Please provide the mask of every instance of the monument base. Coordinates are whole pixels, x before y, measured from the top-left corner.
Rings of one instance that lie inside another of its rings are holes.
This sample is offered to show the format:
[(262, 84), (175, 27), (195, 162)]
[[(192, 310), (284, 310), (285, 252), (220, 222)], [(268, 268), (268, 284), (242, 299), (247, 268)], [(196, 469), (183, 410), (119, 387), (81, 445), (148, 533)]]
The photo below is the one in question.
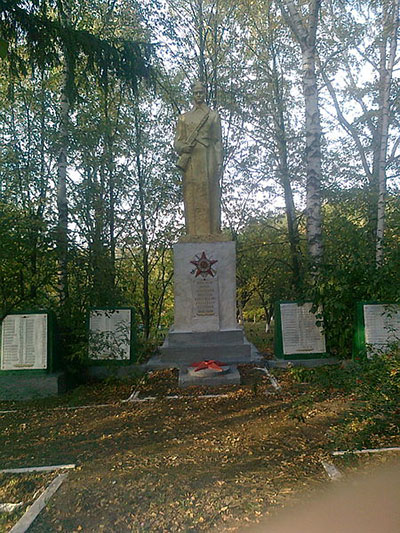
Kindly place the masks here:
[(242, 329), (232, 329), (234, 330), (201, 332), (177, 332), (170, 330), (163, 344), (160, 348), (161, 355), (160, 360), (164, 363), (173, 363), (177, 366), (181, 367), (197, 361), (208, 360), (214, 360), (234, 364), (251, 362), (252, 358), (252, 346), (245, 337)]
[(61, 372), (59, 373), (42, 374), (36, 373), (30, 375), (26, 374), (8, 373), (0, 376), (0, 400), (7, 400), (11, 401), (18, 400), (28, 400), (53, 396), (66, 392), (66, 374)]
[(177, 243), (174, 247), (174, 294), (175, 298), (174, 315), (174, 324), (160, 349), (161, 357), (151, 359), (148, 364), (154, 367), (173, 367), (181, 369), (180, 380), (181, 387), (190, 384), (218, 385), (241, 382), (237, 369), (223, 375), (202, 377), (189, 375), (185, 368), (196, 362), (213, 360), (234, 365), (254, 362), (256, 349), (246, 340), (242, 329), (238, 326), (236, 318), (236, 256), (235, 243), (231, 241), (223, 241), (221, 234), (202, 241), (197, 240)]
[(212, 372), (208, 375), (201, 372), (203, 371), (196, 372), (190, 371), (193, 370), (189, 367), (181, 368), (179, 374), (179, 382), (178, 380), (179, 387), (200, 386), (210, 386), (233, 385), (240, 384), (240, 375), (236, 366), (229, 366), (227, 370), (222, 372)]

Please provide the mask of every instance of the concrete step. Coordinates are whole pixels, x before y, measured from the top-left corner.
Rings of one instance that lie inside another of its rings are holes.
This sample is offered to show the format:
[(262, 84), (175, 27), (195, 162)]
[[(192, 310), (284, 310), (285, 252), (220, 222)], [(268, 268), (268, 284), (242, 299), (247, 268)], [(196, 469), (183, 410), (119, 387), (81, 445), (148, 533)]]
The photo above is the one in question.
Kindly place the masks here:
[(160, 348), (161, 356), (161, 360), (167, 362), (167, 361), (183, 363), (189, 363), (197, 361), (208, 360), (212, 359), (227, 362), (234, 362), (238, 361), (243, 362), (250, 361), (251, 355), (251, 345), (248, 343), (232, 344), (224, 345), (218, 344), (188, 345), (183, 346), (169, 345), (164, 345)]
[(199, 346), (208, 345), (234, 345), (243, 344), (245, 337), (242, 329), (237, 329), (235, 330), (229, 330), (201, 332), (180, 332), (170, 331), (167, 337), (169, 346), (192, 345), (192, 346), (201, 345)]

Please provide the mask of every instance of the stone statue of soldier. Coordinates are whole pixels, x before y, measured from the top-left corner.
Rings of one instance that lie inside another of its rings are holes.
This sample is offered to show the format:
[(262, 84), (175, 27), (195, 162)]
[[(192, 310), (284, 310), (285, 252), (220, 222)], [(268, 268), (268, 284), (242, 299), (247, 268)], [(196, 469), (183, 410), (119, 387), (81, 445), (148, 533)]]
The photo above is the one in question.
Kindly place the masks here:
[(205, 88), (202, 83), (197, 82), (192, 86), (194, 107), (179, 117), (176, 132), (174, 146), (179, 156), (177, 165), (183, 173), (183, 190), (185, 213), (186, 230), (188, 237), (215, 236), (221, 233), (221, 203), (220, 180), (222, 171), (223, 155), (221, 125), (219, 114), (215, 111), (209, 109), (205, 102)]

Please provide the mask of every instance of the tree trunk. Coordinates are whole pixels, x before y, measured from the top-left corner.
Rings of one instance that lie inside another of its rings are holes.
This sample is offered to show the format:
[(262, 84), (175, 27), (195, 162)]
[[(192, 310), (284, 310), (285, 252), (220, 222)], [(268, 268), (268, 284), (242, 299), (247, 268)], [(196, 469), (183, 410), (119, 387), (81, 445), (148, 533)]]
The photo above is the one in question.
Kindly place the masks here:
[[(382, 3), (382, 24), (378, 46), (378, 51), (380, 59), (377, 67), (378, 83), (377, 110), (369, 108), (360, 95), (357, 81), (353, 77), (349, 63), (346, 70), (350, 81), (354, 99), (362, 107), (363, 117), (378, 116), (376, 123), (370, 118), (364, 119), (369, 130), (371, 139), (371, 145), (367, 147), (363, 146), (362, 138), (356, 126), (359, 119), (355, 118), (353, 123), (346, 119), (342, 111), (334, 88), (326, 73), (322, 69), (322, 75), (333, 101), (339, 122), (345, 131), (352, 136), (359, 153), (365, 174), (368, 179), (370, 191), (369, 200), (369, 233), (371, 237), (371, 242), (375, 247), (375, 262), (377, 266), (381, 265), (383, 258), (383, 244), (385, 224), (386, 186), (386, 174), (389, 126), (391, 118), (390, 113), (390, 92), (393, 81), (393, 70), (396, 63), (397, 41), (397, 36), (399, 25), (399, 12), (400, 0), (386, 0)], [(372, 162), (367, 159), (372, 147)]]
[(315, 268), (322, 260), (323, 251), (322, 238), (321, 195), (321, 138), (322, 132), (319, 109), (317, 79), (316, 74), (316, 36), (318, 16), (322, 0), (310, 0), (309, 5), (308, 19), (306, 23), (293, 0), (278, 0), (282, 13), (301, 49), (302, 57), (302, 75), (303, 93), (305, 105), (306, 149), (305, 153), (307, 178), (306, 185), (307, 240), (309, 256)]
[(64, 308), (67, 301), (69, 293), (68, 282), (68, 213), (67, 190), (67, 162), (68, 140), (68, 121), (70, 106), (67, 90), (68, 65), (65, 64), (64, 82), (61, 93), (60, 112), (60, 121), (59, 134), (60, 146), (57, 164), (57, 201), (58, 213), (57, 236), (58, 277), (58, 289), (61, 308)]
[(323, 252), (322, 243), (321, 193), (321, 136), (322, 132), (320, 118), (318, 99), (318, 93), (315, 66), (315, 44), (310, 47), (306, 47), (303, 51), (302, 57), (303, 63), (303, 91), (305, 103), (306, 129), (306, 165), (307, 173), (306, 190), (307, 236), (308, 248), (310, 256), (313, 262), (317, 264), (321, 261)]
[[(379, 141), (376, 147), (374, 158), (377, 162), (377, 167), (375, 175), (377, 176), (378, 191), (376, 225), (376, 262), (377, 266), (381, 266), (383, 259), (383, 244), (385, 224), (386, 188), (386, 170), (388, 139), (388, 135), (390, 116), (390, 91), (392, 82), (393, 70), (395, 63), (397, 47), (397, 35), (399, 24), (399, 12), (400, 0), (395, 0), (392, 4), (392, 9), (388, 8), (387, 4), (383, 3), (383, 32), (382, 41), (380, 47), (380, 76), (379, 99), (380, 119), (378, 123), (378, 137)], [(389, 51), (386, 49), (389, 45)]]
[(144, 332), (145, 338), (149, 338), (150, 328), (150, 307), (149, 284), (149, 266), (148, 243), (148, 236), (146, 220), (145, 205), (145, 190), (144, 177), (141, 162), (141, 131), (139, 111), (135, 109), (136, 154), (135, 152), (138, 181), (139, 200), (141, 227), (142, 266), (143, 268), (143, 302), (144, 306), (143, 319)]
[[(64, 48), (63, 53), (64, 68), (59, 113), (60, 117), (59, 132), (59, 142), (60, 146), (57, 163), (57, 206), (58, 210), (57, 239), (58, 277), (58, 289), (61, 311), (65, 313), (69, 295), (68, 276), (68, 211), (67, 188), (67, 171), (68, 137), (68, 126), (70, 107), (70, 96), (68, 92), (69, 83), (71, 75), (67, 52)], [(69, 0), (64, 1), (60, 0), (57, 3), (60, 20), (63, 26), (67, 26), (70, 19), (70, 9)]]
[(277, 146), (279, 162), (279, 176), (284, 192), (285, 207), (290, 248), (293, 277), (293, 284), (296, 294), (300, 296), (300, 291), (302, 276), (300, 241), (294, 203), (293, 194), (289, 173), (287, 139), (284, 115), (284, 104), (280, 88), (276, 60), (275, 50), (273, 44), (270, 47), (273, 63), (273, 91), (275, 103), (275, 112), (273, 118), (274, 122), (275, 136)]
[(45, 158), (45, 136), (46, 122), (45, 120), (46, 112), (44, 82), (44, 75), (42, 70), (41, 74), (40, 113), (40, 180), (39, 201), (36, 210), (33, 214), (33, 222), (31, 242), (31, 254), (30, 258), (31, 268), (31, 278), (30, 297), (32, 302), (34, 302), (37, 296), (38, 282), (37, 276), (38, 266), (38, 250), (39, 234), (40, 234), (46, 197), (47, 182)]

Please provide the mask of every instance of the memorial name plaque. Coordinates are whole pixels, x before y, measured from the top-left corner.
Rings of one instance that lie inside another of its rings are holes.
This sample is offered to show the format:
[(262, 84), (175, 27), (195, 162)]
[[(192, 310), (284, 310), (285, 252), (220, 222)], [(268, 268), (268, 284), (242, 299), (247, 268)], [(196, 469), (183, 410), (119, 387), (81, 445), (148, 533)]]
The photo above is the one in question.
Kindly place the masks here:
[(365, 335), (365, 342), (368, 347), (369, 355), (377, 350), (384, 350), (392, 343), (400, 341), (400, 305), (371, 304), (363, 304)]
[(36, 314), (11, 314), (6, 316), (2, 323), (1, 362), (1, 370), (42, 370), (47, 369), (48, 347), (48, 317), (47, 313), (38, 313)]
[[(317, 319), (315, 314), (311, 312), (312, 303), (306, 303), (299, 305), (296, 303), (280, 303), (280, 309), (281, 329), (283, 349), (283, 355), (320, 354), (326, 353), (325, 338), (321, 326), (316, 324)], [(317, 314), (321, 313), (320, 308)]]
[(110, 360), (125, 361), (130, 359), (131, 353), (131, 339), (132, 333), (131, 329), (132, 309), (96, 309), (90, 311), (89, 324), (89, 358), (96, 360)]
[(216, 278), (205, 278), (200, 277), (193, 280), (192, 289), (193, 287), (193, 316), (197, 317), (218, 316), (218, 283)]

